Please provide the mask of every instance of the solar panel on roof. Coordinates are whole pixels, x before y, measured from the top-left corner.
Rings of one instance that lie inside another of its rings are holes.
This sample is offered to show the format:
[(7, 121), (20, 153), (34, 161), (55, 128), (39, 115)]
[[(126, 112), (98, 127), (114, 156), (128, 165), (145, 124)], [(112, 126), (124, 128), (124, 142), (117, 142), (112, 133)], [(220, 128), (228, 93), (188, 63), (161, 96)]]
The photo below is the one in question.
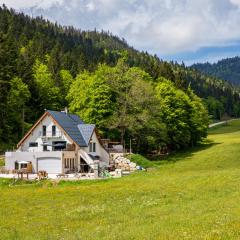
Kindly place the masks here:
[(80, 124), (79, 123), (78, 128), (82, 135), (84, 139), (87, 144), (89, 143), (90, 139), (95, 128), (95, 125), (93, 124)]
[(68, 114), (64, 112), (50, 111), (49, 109), (47, 112), (51, 115), (66, 132), (78, 145), (84, 147), (88, 146), (88, 142), (85, 142), (85, 140), (81, 132), (78, 127), (78, 125), (85, 125), (81, 119), (76, 115), (72, 114)]
[(72, 114), (68, 114), (71, 119), (72, 119), (79, 124), (84, 124), (84, 122), (80, 119), (78, 115)]

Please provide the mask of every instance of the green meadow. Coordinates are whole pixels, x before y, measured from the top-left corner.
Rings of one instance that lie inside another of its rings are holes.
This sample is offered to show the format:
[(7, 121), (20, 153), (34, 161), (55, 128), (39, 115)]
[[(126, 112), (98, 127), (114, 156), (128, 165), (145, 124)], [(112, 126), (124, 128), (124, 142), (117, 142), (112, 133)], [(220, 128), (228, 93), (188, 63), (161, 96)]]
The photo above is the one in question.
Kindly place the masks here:
[[(66, 182), (54, 183), (48, 181), (30, 184), (24, 183), (13, 184), (10, 180), (0, 180), (0, 239), (112, 239), (193, 239), (240, 239), (240, 121), (235, 121), (225, 126), (220, 126), (210, 130), (208, 139), (201, 145), (191, 150), (175, 154), (164, 161), (155, 161), (149, 171), (136, 173), (120, 179), (112, 179), (96, 181)], [(137, 161), (147, 161), (137, 157)]]

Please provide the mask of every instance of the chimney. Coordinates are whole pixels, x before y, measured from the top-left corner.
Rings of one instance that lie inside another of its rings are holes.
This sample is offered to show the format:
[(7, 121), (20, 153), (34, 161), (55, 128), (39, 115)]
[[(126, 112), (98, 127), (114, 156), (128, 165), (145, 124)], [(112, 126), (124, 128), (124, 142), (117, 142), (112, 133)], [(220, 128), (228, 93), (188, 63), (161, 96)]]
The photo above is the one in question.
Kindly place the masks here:
[(67, 115), (68, 113), (68, 109), (69, 108), (65, 107), (64, 111)]
[(68, 108), (66, 107), (65, 106), (64, 110), (60, 111), (63, 113), (68, 114)]

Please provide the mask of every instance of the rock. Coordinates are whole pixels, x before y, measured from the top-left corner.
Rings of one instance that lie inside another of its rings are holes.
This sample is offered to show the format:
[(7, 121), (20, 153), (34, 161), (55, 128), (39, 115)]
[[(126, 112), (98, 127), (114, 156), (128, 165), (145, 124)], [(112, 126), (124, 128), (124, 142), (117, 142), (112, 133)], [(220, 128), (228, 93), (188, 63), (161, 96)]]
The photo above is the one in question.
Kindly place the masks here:
[(137, 165), (135, 165), (137, 164), (132, 162), (129, 164), (131, 168), (136, 168)]

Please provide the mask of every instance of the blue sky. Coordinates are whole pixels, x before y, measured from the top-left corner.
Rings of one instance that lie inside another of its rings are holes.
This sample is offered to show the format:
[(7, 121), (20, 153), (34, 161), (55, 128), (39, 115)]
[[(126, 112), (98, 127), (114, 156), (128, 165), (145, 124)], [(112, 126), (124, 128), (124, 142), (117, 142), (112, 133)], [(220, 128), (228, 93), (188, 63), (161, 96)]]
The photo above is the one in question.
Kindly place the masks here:
[(222, 59), (229, 58), (237, 56), (240, 56), (240, 43), (237, 43), (230, 46), (220, 47), (207, 47), (199, 48), (198, 50), (189, 52), (187, 51), (182, 53), (170, 55), (163, 55), (162, 58), (169, 61), (174, 60), (178, 62), (183, 62), (187, 65), (191, 65), (194, 63), (200, 63), (207, 62), (214, 63)]
[(197, 62), (215, 62), (223, 58), (240, 55), (240, 0), (26, 0), (22, 1), (18, 0), (0, 0), (0, 4), (4, 4), (17, 10), (22, 11), (33, 16), (41, 15), (46, 18), (64, 25), (69, 25), (86, 30), (100, 29), (108, 30), (114, 34), (126, 39), (128, 43), (137, 49), (147, 51), (164, 59), (169, 60), (184, 61), (187, 65)]

